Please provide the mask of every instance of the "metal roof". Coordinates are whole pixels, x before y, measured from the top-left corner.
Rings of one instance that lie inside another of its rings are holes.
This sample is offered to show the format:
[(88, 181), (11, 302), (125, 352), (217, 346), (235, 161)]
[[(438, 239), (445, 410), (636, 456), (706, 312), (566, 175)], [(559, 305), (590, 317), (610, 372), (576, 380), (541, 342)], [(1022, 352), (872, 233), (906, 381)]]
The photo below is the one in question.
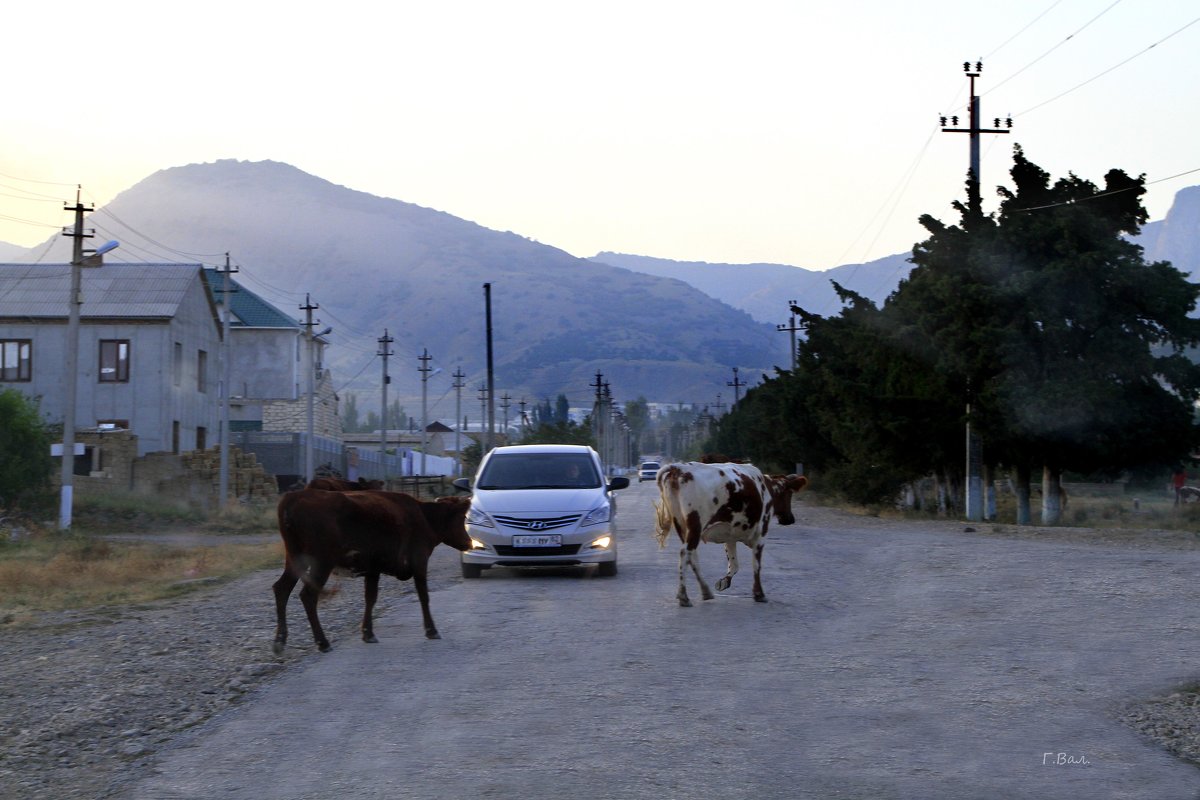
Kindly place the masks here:
[[(235, 289), (231, 294), (230, 307), (233, 313), (230, 323), (232, 327), (282, 328), (301, 328), (300, 323), (282, 312), (234, 280), (230, 278), (231, 287)], [(216, 269), (204, 268), (204, 275), (209, 287), (210, 295), (218, 306), (223, 305), (224, 292), (222, 291), (224, 278)]]
[[(189, 287), (201, 269), (200, 264), (158, 263), (154, 264), (107, 264), (100, 268), (81, 267), (81, 287), (83, 298), (81, 318), (171, 318), (176, 315)], [(71, 274), (70, 264), (0, 264), (0, 317), (36, 317), (65, 318), (68, 314)]]

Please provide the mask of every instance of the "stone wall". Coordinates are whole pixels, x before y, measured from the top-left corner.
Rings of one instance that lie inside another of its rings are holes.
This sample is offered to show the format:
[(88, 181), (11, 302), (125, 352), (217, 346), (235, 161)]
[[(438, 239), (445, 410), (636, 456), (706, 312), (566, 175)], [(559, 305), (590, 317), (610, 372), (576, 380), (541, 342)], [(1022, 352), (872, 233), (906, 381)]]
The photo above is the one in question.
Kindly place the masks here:
[[(338, 398), (334, 390), (330, 370), (322, 370), (319, 374), (314, 394), (313, 413), (313, 434), (341, 440), (342, 436), (342, 427), (338, 412)], [(285, 401), (267, 401), (262, 404), (262, 431), (307, 432), (307, 398), (302, 392), (300, 399)]]

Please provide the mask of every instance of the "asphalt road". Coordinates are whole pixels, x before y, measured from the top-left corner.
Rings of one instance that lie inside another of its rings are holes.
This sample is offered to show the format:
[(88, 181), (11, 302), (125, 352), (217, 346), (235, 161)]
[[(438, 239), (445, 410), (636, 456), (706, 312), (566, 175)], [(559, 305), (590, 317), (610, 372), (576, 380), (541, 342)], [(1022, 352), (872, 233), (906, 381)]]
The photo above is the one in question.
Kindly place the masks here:
[[(1193, 679), (1200, 672), (1195, 625), (1200, 553), (971, 535), (959, 525), (887, 522), (798, 506), (796, 526), (774, 529), (767, 542), (763, 579), (769, 604), (752, 602), (749, 551), (730, 590), (702, 603), (692, 581), (693, 609), (675, 603), (678, 547), (659, 550), (651, 535), (653, 484), (645, 483), (621, 492), (620, 575), (598, 579), (590, 569), (547, 573), (493, 570), (477, 580), (452, 582), (432, 596), (432, 611), (444, 639), (426, 641), (414, 597), (376, 623), (380, 644), (367, 646), (345, 630), (334, 635), (334, 650), (278, 681), (168, 750), (128, 795), (139, 800), (186, 798), (575, 798), (946, 798), (1070, 798), (1200, 799), (1200, 771), (1145, 742), (1114, 718), (1121, 705)], [(710, 585), (724, 572), (723, 549), (712, 543), (701, 548)], [(311, 647), (298, 601), (292, 601), (292, 646)]]

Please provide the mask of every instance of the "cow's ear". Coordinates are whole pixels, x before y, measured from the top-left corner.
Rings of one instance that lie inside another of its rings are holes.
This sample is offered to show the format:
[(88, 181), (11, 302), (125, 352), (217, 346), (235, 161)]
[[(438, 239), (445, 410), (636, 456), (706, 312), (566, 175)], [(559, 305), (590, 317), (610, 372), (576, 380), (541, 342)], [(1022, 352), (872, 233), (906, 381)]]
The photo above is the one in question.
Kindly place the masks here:
[(787, 487), (793, 491), (799, 491), (806, 487), (809, 481), (806, 476), (792, 474), (792, 475), (787, 476), (786, 483)]

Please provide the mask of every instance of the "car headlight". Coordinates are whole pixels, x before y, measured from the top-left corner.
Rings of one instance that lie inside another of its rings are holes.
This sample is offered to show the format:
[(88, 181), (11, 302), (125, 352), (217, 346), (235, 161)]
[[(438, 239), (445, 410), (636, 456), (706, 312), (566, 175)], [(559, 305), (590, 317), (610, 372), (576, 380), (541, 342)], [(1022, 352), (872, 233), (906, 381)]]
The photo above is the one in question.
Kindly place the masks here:
[(489, 515), (474, 506), (471, 506), (466, 517), (466, 521), (468, 525), (474, 525), (482, 527), (496, 527)]
[(588, 546), (592, 549), (599, 549), (601, 550), (609, 548), (612, 542), (612, 538), (606, 535), (598, 538)]
[(610, 510), (608, 504), (604, 504), (594, 509), (585, 516), (580, 523), (581, 527), (603, 523), (610, 521)]

